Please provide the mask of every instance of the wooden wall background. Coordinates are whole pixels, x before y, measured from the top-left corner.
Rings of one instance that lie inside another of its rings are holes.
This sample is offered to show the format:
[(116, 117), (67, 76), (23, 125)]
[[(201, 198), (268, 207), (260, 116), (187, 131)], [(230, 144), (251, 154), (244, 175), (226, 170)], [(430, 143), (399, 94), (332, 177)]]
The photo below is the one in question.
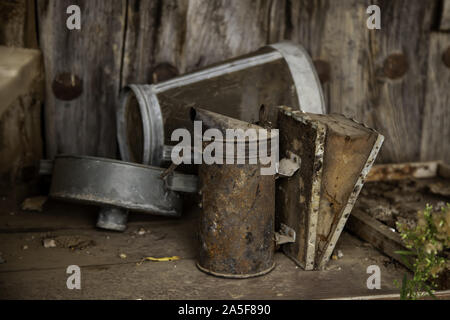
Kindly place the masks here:
[[(266, 44), (286, 39), (303, 44), (309, 51), (316, 63), (322, 80), (329, 112), (343, 113), (379, 130), (387, 138), (379, 158), (379, 162), (396, 162), (443, 159), (450, 163), (450, 7), (449, 0), (198, 0), (37, 0), (29, 5), (30, 0), (4, 1), (19, 6), (27, 2), (30, 10), (36, 10), (36, 31), (45, 62), (46, 74), (46, 143), (48, 157), (67, 152), (110, 157), (116, 156), (115, 113), (119, 89), (127, 83), (151, 83), (225, 59), (250, 52)], [(70, 31), (65, 27), (66, 9), (71, 4), (79, 5), (82, 12), (82, 31)], [(366, 27), (367, 7), (376, 3), (381, 9), (381, 30), (370, 30)]]

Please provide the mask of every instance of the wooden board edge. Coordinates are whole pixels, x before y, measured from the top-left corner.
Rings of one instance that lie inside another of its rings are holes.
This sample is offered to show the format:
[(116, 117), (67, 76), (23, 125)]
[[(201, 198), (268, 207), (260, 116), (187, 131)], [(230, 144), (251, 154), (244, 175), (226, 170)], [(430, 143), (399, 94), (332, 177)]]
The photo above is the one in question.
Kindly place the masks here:
[(366, 182), (383, 181), (388, 181), (409, 179), (416, 178), (418, 179), (423, 178), (432, 178), (437, 176), (439, 172), (440, 168), (444, 163), (440, 161), (429, 161), (427, 162), (416, 162), (384, 164), (375, 165), (369, 173), (366, 179)]
[(407, 250), (407, 249), (402, 242), (400, 235), (385, 225), (361, 210), (354, 210), (349, 218), (346, 228), (353, 234), (365, 241), (373, 245), (373, 246), (384, 254), (394, 259), (402, 264), (406, 267), (401, 255), (395, 253), (395, 251), (403, 250), (401, 251)]

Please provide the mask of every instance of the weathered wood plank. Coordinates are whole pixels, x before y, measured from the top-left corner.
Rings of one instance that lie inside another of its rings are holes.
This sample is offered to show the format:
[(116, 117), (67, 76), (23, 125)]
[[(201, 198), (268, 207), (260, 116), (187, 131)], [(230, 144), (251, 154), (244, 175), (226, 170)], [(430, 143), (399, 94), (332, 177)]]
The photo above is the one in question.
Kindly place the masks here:
[[(397, 162), (418, 159), (420, 151), (421, 125), (425, 87), (424, 75), (427, 65), (428, 31), (431, 27), (433, 14), (437, 1), (426, 1), (415, 0), (375, 1), (348, 0), (340, 1), (290, 1), (290, 14), (286, 29), (286, 36), (305, 45), (309, 50), (314, 60), (319, 60), (321, 78), (327, 80), (323, 85), (329, 112), (339, 112), (375, 128), (387, 138), (379, 158), (381, 162)], [(369, 15), (365, 12), (370, 4), (378, 4), (381, 9), (381, 30), (369, 30), (365, 24)], [(405, 54), (396, 60), (398, 56), (388, 59), (392, 54)]]
[[(43, 52), (46, 71), (46, 109), (45, 113), (47, 154), (50, 158), (59, 153), (73, 153), (96, 156), (116, 157), (115, 111), (119, 89), (122, 52), (125, 24), (126, 2), (122, 1), (76, 0), (48, 0), (38, 2), (40, 45)], [(66, 26), (66, 20), (69, 16), (66, 12), (68, 5), (78, 5), (81, 9), (81, 30), (69, 30)]]
[(122, 79), (122, 85), (126, 85), (131, 83), (136, 84), (141, 84), (153, 82), (152, 70), (154, 65), (154, 59), (155, 43), (159, 27), (161, 23), (161, 0), (153, 1), (128, 0), (127, 17), (127, 24), (124, 48)]
[(37, 161), (42, 157), (42, 147), (40, 115), (44, 96), (44, 81), (42, 57), (39, 51), (35, 50), (0, 46), (0, 193), (9, 193), (11, 186), (19, 182), (26, 182), (28, 187), (32, 184), (31, 182), (35, 177)]
[(397, 180), (417, 178), (431, 178), (436, 176), (442, 164), (436, 161), (431, 162), (419, 162), (413, 163), (391, 164), (387, 164), (377, 165), (372, 168), (369, 173), (365, 180), (366, 182), (375, 181), (382, 181)]
[[(66, 270), (67, 266), (60, 268), (16, 272), (0, 273), (0, 299), (178, 299), (182, 300), (203, 299), (227, 300), (234, 299), (251, 299), (255, 300), (274, 299), (317, 299), (397, 293), (398, 289), (393, 284), (394, 280), (400, 280), (405, 269), (396, 269), (392, 266), (384, 266), (382, 256), (372, 249), (368, 252), (361, 247), (361, 242), (349, 236), (346, 252), (350, 255), (334, 263), (334, 270), (318, 272), (307, 272), (297, 267), (288, 258), (281, 254), (276, 255), (277, 268), (262, 278), (238, 280), (217, 278), (199, 271), (195, 265), (195, 261), (191, 259), (169, 262), (146, 262), (138, 266), (135, 262), (106, 265), (81, 266), (82, 290), (68, 290), (66, 286), (67, 277)], [(367, 266), (374, 263), (372, 259), (378, 259), (382, 274), (380, 291), (367, 289)], [(77, 264), (78, 260), (74, 257), (70, 263)], [(365, 261), (364, 258), (370, 255), (372, 261)]]
[(377, 1), (381, 9), (381, 30), (372, 32), (370, 51), (373, 57), (375, 70), (369, 89), (371, 99), (367, 109), (372, 112), (374, 126), (386, 136), (386, 144), (382, 151), (381, 162), (401, 162), (417, 160), (420, 156), (422, 117), (424, 106), (426, 83), (426, 74), (429, 42), (429, 31), (432, 25), (432, 17), (438, 1), (407, 1), (403, 0), (389, 1)]
[(163, 80), (178, 73), (185, 73), (232, 57), (251, 52), (268, 43), (281, 40), (283, 35), (284, 2), (280, 1), (259, 0), (255, 1), (214, 1), (200, 0), (192, 1), (180, 0), (154, 1), (150, 2), (134, 0), (130, 2), (128, 9), (128, 23), (125, 52), (123, 80), (123, 84), (161, 81), (158, 77), (158, 72), (166, 73)]
[(35, 20), (35, 0), (17, 0), (13, 1), (9, 0), (2, 0), (0, 3), (0, 45), (30, 48), (37, 48), (37, 36)]
[(346, 227), (351, 233), (370, 243), (382, 252), (387, 255), (402, 263), (404, 263), (401, 255), (394, 252), (399, 251), (403, 251), (407, 250), (403, 244), (400, 235), (392, 230), (388, 227), (367, 214), (360, 210), (354, 210), (350, 216), (348, 221)]
[[(40, 32), (48, 76), (47, 135), (49, 155), (59, 152), (73, 152), (96, 155), (110, 155), (114, 153), (114, 96), (119, 88), (128, 83), (146, 83), (158, 81), (254, 50), (265, 44), (288, 39), (304, 44), (316, 61), (323, 84), (329, 111), (342, 113), (375, 128), (387, 137), (380, 155), (381, 162), (397, 162), (418, 160), (420, 153), (422, 117), (424, 107), (428, 50), (428, 38), (438, 1), (402, 0), (389, 1), (379, 0), (374, 3), (381, 7), (381, 30), (370, 30), (366, 27), (368, 0), (305, 0), (213, 1), (199, 0), (117, 1), (113, 4), (82, 0), (73, 2), (82, 4), (84, 27), (106, 28), (108, 33), (95, 32), (95, 42), (87, 32), (68, 31), (64, 28), (68, 1), (39, 1)], [(54, 97), (51, 87), (54, 77), (62, 72), (71, 72), (83, 80), (83, 96), (69, 102), (62, 102)], [(87, 56), (76, 52), (75, 46), (93, 57), (88, 64), (81, 61)], [(124, 57), (119, 57), (125, 37)], [(64, 67), (60, 65), (61, 57), (65, 57)]]
[(423, 118), (421, 148), (421, 160), (442, 160), (448, 163), (450, 160), (450, 149), (449, 145), (450, 133), (450, 34), (444, 33), (432, 33), (430, 36), (430, 49), (428, 57), (428, 71), (426, 79), (427, 83), (427, 89), (425, 97), (425, 106), (423, 114)]
[(290, 1), (290, 14), (287, 26), (286, 37), (302, 44), (308, 49), (312, 57), (317, 63), (319, 76), (322, 80), (325, 97), (329, 112), (341, 113), (367, 123), (367, 117), (365, 113), (367, 109), (368, 90), (367, 85), (372, 69), (371, 57), (368, 53), (369, 39), (369, 31), (366, 27), (366, 16), (365, 11), (368, 5), (367, 1), (355, 0), (334, 1), (325, 0), (303, 1)]
[(441, 17), (440, 25), (439, 27), (441, 31), (449, 31), (450, 29), (450, 0), (443, 0), (442, 16)]

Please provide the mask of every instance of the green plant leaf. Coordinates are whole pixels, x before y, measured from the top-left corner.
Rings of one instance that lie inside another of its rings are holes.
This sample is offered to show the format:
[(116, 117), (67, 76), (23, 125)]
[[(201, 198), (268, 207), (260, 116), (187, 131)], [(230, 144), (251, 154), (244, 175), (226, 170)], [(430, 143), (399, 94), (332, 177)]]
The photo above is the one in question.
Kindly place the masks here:
[(400, 256), (401, 259), (404, 265), (411, 270), (414, 270), (414, 268), (411, 264), (410, 261), (403, 256)]
[(404, 276), (402, 280), (402, 285), (400, 295), (400, 299), (402, 300), (406, 300), (408, 299), (407, 290), (407, 274), (404, 274)]
[(396, 251), (394, 253), (406, 256), (416, 256), (417, 254), (413, 252), (409, 251), (400, 250)]

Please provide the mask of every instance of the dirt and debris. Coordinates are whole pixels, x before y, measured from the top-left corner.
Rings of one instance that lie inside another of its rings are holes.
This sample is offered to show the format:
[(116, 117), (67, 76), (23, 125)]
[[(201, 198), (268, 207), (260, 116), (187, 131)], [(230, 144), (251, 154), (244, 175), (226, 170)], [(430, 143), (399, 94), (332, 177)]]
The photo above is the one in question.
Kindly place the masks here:
[(44, 205), (48, 198), (44, 196), (37, 196), (39, 197), (34, 197), (28, 198), (24, 200), (21, 206), (21, 209), (27, 211), (35, 211), (42, 212), (43, 208)]
[(147, 232), (144, 228), (140, 228), (136, 233), (138, 234), (136, 235), (142, 236), (146, 234)]
[(432, 193), (437, 195), (441, 195), (450, 199), (450, 183), (445, 183), (441, 181), (439, 181), (429, 185), (429, 188)]
[(56, 241), (53, 239), (45, 239), (44, 238), (43, 243), (44, 248), (55, 248), (56, 246)]
[(335, 251), (331, 257), (332, 260), (338, 260), (343, 258), (344, 256), (343, 252), (341, 251), (343, 250), (337, 250), (336, 253)]
[(127, 255), (123, 253), (122, 253), (118, 255), (120, 256), (119, 257), (122, 259), (126, 259), (127, 257)]
[(67, 248), (73, 250), (83, 250), (93, 246), (95, 246), (95, 242), (91, 239), (81, 236), (58, 236), (54, 237), (50, 237), (42, 239), (43, 246), (46, 248), (53, 248), (57, 247), (62, 248)]
[(392, 181), (387, 181), (367, 182), (362, 190), (355, 207), (367, 213), (374, 218), (397, 231), (397, 222), (412, 228), (416, 227), (417, 216), (417, 212), (424, 209), (428, 203), (438, 210), (450, 202), (450, 180), (441, 178), (433, 178), (431, 179), (411, 179)]

